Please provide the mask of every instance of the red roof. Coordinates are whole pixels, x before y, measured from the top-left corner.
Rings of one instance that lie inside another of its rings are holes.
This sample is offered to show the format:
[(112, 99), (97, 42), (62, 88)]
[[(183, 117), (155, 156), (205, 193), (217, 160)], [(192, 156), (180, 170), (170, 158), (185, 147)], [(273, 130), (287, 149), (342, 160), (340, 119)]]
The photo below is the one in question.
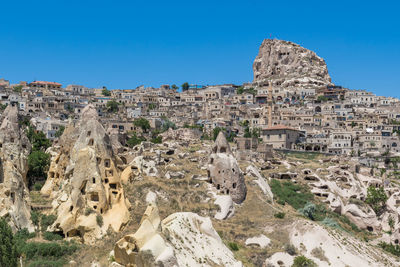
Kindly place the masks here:
[(265, 128), (262, 130), (293, 130), (297, 131), (296, 129), (283, 125), (275, 125), (269, 128)]

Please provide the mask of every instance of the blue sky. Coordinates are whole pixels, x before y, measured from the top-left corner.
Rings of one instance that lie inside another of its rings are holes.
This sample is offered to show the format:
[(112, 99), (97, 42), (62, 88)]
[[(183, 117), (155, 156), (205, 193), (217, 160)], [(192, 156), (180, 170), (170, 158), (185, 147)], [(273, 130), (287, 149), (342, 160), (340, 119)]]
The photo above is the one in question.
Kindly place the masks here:
[(366, 89), (381, 95), (400, 96), (400, 21), (399, 16), (400, 4), (395, 1), (267, 1), (215, 1), (74, 1), (40, 1), (2, 1), (0, 21), (0, 76), (13, 82), (39, 80), (58, 81), (65, 85), (74, 83), (91, 87), (134, 88), (140, 85), (153, 86), (175, 83), (179, 85), (186, 81), (199, 84), (243, 83), (253, 80), (252, 64), (262, 40), (270, 36), (295, 42), (314, 51), (326, 60), (333, 82), (354, 89)]

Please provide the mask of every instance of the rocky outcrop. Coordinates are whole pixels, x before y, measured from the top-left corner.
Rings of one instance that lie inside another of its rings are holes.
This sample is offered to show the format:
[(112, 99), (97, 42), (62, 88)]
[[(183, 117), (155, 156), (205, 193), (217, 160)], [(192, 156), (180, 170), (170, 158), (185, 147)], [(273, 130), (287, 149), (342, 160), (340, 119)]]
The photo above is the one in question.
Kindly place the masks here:
[(142, 218), (139, 229), (137, 230), (135, 234), (125, 236), (117, 242), (114, 248), (114, 256), (116, 262), (125, 266), (138, 266), (136, 267), (153, 266), (168, 267), (177, 266), (177, 262), (172, 247), (167, 244), (159, 231), (160, 219), (157, 206), (154, 204), (150, 204), (147, 208)]
[(207, 217), (202, 217), (194, 213), (188, 212), (179, 212), (171, 215), (162, 221), (162, 232), (167, 238), (174, 249), (178, 264), (178, 266), (226, 266), (239, 267), (243, 264), (235, 259), (232, 252), (225, 246), (218, 234), (213, 227), (211, 220)]
[(316, 87), (325, 86), (331, 83), (331, 81), (325, 61), (313, 52), (294, 43), (286, 41), (274, 39), (265, 39), (260, 47), (259, 52), (253, 64), (254, 78), (254, 83), (261, 86), (268, 85), (270, 80), (274, 86), (287, 87)]
[(21, 128), (18, 117), (18, 106), (10, 104), (5, 110), (2, 116), (2, 120), (0, 128), (0, 217), (9, 217), (11, 226), (14, 231), (25, 228), (31, 232), (35, 231), (30, 218), (30, 213), (29, 194), (27, 186), (26, 175), (28, 170), (27, 159), (31, 149), (30, 142)]
[(81, 121), (76, 125), (70, 124), (65, 130), (60, 139), (61, 146), (57, 148), (58, 152), (52, 158), (47, 180), (40, 193), (53, 198), (53, 210), (57, 215), (57, 219), (51, 227), (52, 231), (61, 231), (68, 237), (80, 236), (86, 244), (91, 242), (105, 234), (109, 227), (118, 232), (129, 221), (129, 214), (128, 209), (130, 205), (124, 194), (120, 179), (120, 173), (116, 166), (117, 157), (113, 152), (111, 142), (102, 125), (99, 123), (96, 110), (92, 105), (88, 105), (82, 112)]
[(243, 174), (239, 167), (237, 162), (231, 151), (229, 144), (227, 141), (223, 132), (220, 132), (216, 140), (209, 158), (208, 170), (208, 174), (210, 182), (215, 186), (219, 193), (226, 194), (231, 196), (233, 201), (238, 204), (244, 201), (246, 197), (247, 190)]
[(139, 228), (134, 234), (125, 236), (116, 243), (113, 253), (116, 262), (124, 266), (134, 266), (141, 267), (154, 266), (161, 267), (184, 266), (226, 266), (241, 267), (243, 264), (235, 259), (232, 252), (226, 247), (212, 225), (210, 218), (206, 218), (190, 212), (181, 212), (172, 214), (162, 221), (160, 230), (160, 219), (157, 206), (152, 202), (147, 208), (143, 217)]

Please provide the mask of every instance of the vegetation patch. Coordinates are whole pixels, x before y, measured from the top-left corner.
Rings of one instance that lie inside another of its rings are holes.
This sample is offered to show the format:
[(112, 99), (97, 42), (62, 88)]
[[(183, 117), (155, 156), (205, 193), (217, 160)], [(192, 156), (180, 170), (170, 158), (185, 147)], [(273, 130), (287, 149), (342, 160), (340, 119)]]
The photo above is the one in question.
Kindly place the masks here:
[(314, 195), (310, 192), (306, 186), (297, 185), (289, 181), (282, 182), (278, 180), (274, 179), (270, 183), (271, 189), (279, 204), (283, 205), (286, 203), (298, 210), (298, 209), (303, 208), (306, 203), (314, 199)]

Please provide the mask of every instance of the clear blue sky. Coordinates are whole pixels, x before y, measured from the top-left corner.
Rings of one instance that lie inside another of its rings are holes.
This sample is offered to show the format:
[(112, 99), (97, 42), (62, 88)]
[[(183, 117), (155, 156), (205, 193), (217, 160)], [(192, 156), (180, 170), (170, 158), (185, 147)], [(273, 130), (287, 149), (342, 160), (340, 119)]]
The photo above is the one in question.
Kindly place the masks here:
[(204, 0), (200, 1), (67, 1), (53, 0), (49, 1), (2, 1), (0, 20), (0, 76), (13, 82), (39, 80), (57, 81), (65, 85), (73, 83), (94, 87), (106, 86), (110, 88), (134, 88), (139, 85), (156, 86), (175, 83), (179, 85), (186, 81), (199, 84), (243, 83), (253, 80), (252, 64), (262, 40), (270, 36), (295, 42), (314, 51), (326, 60), (333, 82), (354, 89), (366, 89), (381, 95), (400, 96), (400, 18), (400, 4), (396, 1), (258, 1), (251, 0), (239, 1)]

